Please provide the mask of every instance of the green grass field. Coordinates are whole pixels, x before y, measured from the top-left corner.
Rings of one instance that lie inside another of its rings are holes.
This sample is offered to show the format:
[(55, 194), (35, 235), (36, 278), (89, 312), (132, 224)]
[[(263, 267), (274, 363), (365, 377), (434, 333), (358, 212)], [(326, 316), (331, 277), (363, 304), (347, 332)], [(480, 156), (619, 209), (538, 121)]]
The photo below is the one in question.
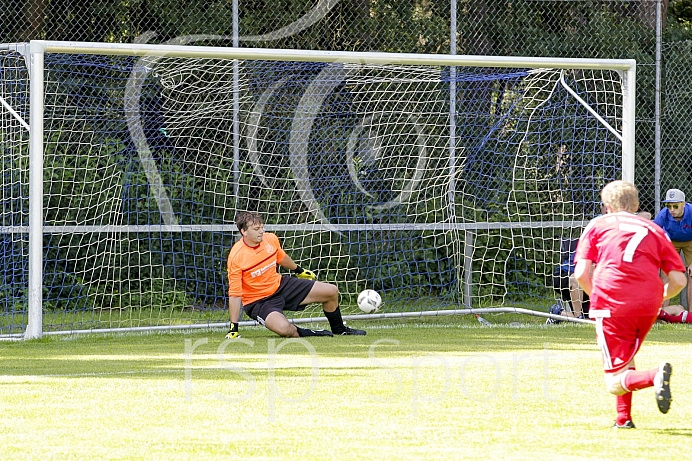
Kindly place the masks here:
[(673, 406), (667, 415), (659, 414), (651, 388), (634, 395), (633, 415), (637, 430), (610, 430), (615, 414), (615, 399), (605, 391), (593, 329), (590, 325), (544, 326), (538, 319), (497, 315), (486, 317), (497, 326), (483, 328), (470, 316), (350, 324), (368, 329), (368, 336), (285, 340), (260, 327), (243, 329), (241, 341), (224, 341), (224, 330), (68, 337), (51, 336), (38, 341), (0, 342), (1, 392), (0, 445), (3, 459), (370, 459), (532, 459), (689, 459), (689, 443), (692, 436), (691, 355), (692, 330), (680, 325), (655, 326), (636, 359), (641, 369), (653, 367), (662, 360), (673, 362)]

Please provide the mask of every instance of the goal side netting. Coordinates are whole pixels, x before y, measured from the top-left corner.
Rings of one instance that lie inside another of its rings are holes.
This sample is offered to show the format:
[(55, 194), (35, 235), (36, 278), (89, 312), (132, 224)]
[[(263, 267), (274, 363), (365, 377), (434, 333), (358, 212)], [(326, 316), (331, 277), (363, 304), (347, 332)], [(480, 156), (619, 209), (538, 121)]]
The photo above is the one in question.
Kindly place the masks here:
[[(469, 57), (276, 51), (204, 47), (88, 45), (35, 42), (31, 70), (24, 55), (7, 46), (1, 55), (2, 191), (0, 336), (137, 329), (223, 326), (228, 322), (226, 257), (239, 236), (233, 220), (239, 211), (260, 211), (268, 231), (276, 233), (290, 256), (323, 280), (338, 285), (343, 315), (359, 315), (354, 298), (365, 288), (377, 290), (385, 302), (375, 317), (430, 315), (498, 310), (544, 314), (561, 298), (552, 281), (564, 257), (565, 242), (576, 240), (587, 221), (600, 213), (599, 192), (607, 181), (631, 177), (633, 126), (631, 120), (633, 61), (623, 61)], [(42, 114), (40, 189), (30, 183), (30, 165), (37, 165), (29, 134), (40, 133), (29, 113)], [(323, 317), (320, 306), (312, 305), (292, 317), (299, 322)], [(40, 298), (40, 325), (26, 333), (35, 308), (36, 296)], [(29, 223), (31, 190), (41, 198), (35, 220)], [(42, 251), (32, 273), (30, 251), (32, 235)], [(28, 80), (41, 67), (41, 86)], [(32, 291), (30, 273), (39, 274)]]

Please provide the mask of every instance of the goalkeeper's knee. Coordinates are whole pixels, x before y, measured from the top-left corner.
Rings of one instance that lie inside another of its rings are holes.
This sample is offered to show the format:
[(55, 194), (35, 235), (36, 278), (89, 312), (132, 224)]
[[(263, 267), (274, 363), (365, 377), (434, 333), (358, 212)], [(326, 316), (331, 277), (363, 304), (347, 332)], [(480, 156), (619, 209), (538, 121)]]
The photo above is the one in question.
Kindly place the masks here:
[(301, 266), (297, 266), (293, 271), (296, 275), (298, 278), (310, 280), (314, 280), (317, 278), (316, 277), (315, 273), (307, 269), (302, 268)]

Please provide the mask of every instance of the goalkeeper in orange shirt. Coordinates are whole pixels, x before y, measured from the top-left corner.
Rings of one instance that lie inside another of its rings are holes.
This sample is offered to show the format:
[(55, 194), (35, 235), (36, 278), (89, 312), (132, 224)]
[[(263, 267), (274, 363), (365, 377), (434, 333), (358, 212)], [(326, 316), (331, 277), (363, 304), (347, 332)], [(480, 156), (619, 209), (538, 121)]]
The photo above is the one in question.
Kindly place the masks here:
[[(236, 224), (243, 238), (232, 246), (228, 259), (230, 331), (225, 338), (239, 338), (238, 324), (241, 308), (252, 318), (280, 336), (291, 337), (349, 335), (365, 335), (366, 331), (349, 328), (344, 325), (338, 303), (338, 288), (332, 284), (316, 281), (314, 273), (297, 265), (282, 248), (276, 235), (264, 231), (264, 221), (258, 213), (242, 212), (236, 216)], [(332, 331), (300, 328), (289, 322), (283, 311), (300, 311), (309, 303), (322, 303), (323, 309)], [(276, 264), (296, 273), (297, 277), (278, 274)]]

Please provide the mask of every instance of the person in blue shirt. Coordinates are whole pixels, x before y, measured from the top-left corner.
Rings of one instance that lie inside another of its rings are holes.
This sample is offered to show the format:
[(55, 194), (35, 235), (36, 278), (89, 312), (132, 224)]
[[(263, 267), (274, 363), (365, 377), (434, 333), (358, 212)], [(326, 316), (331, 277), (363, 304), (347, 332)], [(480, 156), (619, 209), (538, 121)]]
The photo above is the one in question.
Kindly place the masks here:
[(664, 229), (671, 240), (674, 246), (678, 251), (682, 250), (687, 268), (686, 272), (688, 281), (687, 298), (686, 296), (688, 309), (692, 306), (692, 263), (692, 204), (686, 203), (685, 199), (685, 195), (680, 189), (671, 189), (666, 192), (663, 202), (665, 206), (655, 217), (654, 222)]

